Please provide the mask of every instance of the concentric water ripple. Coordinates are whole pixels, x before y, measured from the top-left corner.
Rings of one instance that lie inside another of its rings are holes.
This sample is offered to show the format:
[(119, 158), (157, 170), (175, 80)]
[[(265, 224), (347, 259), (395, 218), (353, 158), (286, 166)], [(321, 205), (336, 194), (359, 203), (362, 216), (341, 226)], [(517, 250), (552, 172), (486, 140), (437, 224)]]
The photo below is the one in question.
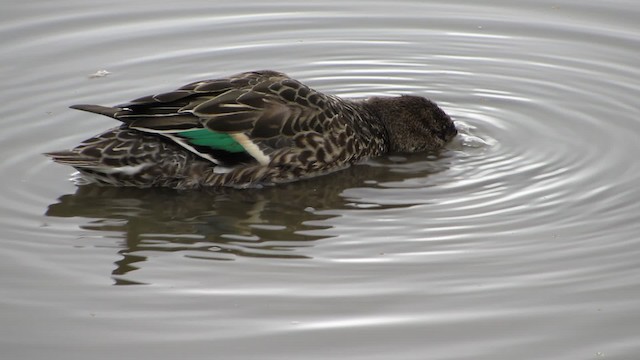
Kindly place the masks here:
[[(4, 108), (0, 173), (4, 186), (0, 211), (2, 270), (8, 280), (0, 307), (12, 329), (0, 344), (13, 358), (66, 357), (104, 358), (115, 350), (158, 358), (175, 358), (187, 345), (192, 358), (300, 358), (347, 358), (522, 359), (631, 358), (640, 351), (637, 340), (638, 236), (640, 127), (638, 117), (640, 38), (640, 7), (631, 0), (592, 4), (568, 0), (560, 2), (348, 2), (341, 1), (222, 4), (201, 1), (144, 3), (119, 1), (100, 4), (73, 2), (6, 4), (0, 17), (0, 34), (8, 50), (0, 54)], [(73, 103), (115, 104), (147, 94), (170, 90), (187, 82), (265, 68), (283, 71), (322, 91), (350, 98), (410, 93), (426, 96), (439, 103), (455, 120), (461, 134), (440, 154), (392, 154), (325, 177), (263, 190), (186, 192), (79, 187), (67, 180), (72, 170), (48, 162), (40, 153), (71, 146), (116, 124), (106, 119), (66, 109)], [(107, 77), (90, 78), (97, 70), (108, 70)], [(134, 287), (109, 287), (113, 284), (152, 284)]]

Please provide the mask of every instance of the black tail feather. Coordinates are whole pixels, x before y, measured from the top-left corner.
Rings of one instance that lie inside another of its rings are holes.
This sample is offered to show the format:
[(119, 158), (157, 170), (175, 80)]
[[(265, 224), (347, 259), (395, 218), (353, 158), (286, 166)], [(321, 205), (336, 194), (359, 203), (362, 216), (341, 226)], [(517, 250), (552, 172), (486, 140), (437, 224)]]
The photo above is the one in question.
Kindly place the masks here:
[(118, 120), (118, 116), (122, 114), (123, 109), (119, 108), (109, 107), (97, 105), (85, 104), (74, 105), (70, 106), (70, 108), (89, 112), (107, 116)]

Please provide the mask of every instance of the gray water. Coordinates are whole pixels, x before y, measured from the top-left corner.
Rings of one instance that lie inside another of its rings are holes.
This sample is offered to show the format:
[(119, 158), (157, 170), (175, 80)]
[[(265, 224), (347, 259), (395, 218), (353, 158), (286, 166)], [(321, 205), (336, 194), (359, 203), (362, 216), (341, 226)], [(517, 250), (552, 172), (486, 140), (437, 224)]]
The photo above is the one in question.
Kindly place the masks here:
[[(1, 145), (0, 262), (0, 358), (5, 359), (623, 359), (640, 359), (640, 193), (638, 189), (640, 141), (640, 4), (636, 1), (325, 1), (108, 1), (8, 1), (0, 10)], [(347, 97), (409, 93), (430, 97), (453, 116), (462, 134), (440, 156), (396, 155), (375, 159), (330, 176), (262, 190), (181, 192), (76, 186), (69, 179), (72, 169), (49, 162), (41, 152), (67, 148), (116, 124), (109, 119), (67, 109), (75, 103), (115, 104), (148, 94), (171, 90), (187, 82), (258, 69), (280, 70), (322, 91)], [(101, 69), (109, 75), (90, 77)]]

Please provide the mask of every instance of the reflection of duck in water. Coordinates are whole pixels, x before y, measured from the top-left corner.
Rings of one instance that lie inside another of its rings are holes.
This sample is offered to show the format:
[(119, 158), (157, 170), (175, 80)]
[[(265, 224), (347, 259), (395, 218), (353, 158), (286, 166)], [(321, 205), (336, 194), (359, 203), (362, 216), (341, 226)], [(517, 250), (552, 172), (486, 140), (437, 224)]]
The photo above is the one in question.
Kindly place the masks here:
[(172, 92), (141, 98), (112, 108), (93, 105), (79, 105), (75, 108), (109, 116), (121, 121), (123, 125), (89, 139), (72, 150), (48, 153), (55, 161), (75, 167), (87, 181), (119, 186), (194, 188), (206, 186), (256, 187), (265, 184), (283, 183), (316, 176), (344, 168), (361, 160), (391, 152), (436, 151), (458, 133), (450, 118), (433, 102), (418, 96), (376, 97), (361, 101), (351, 101), (320, 93), (281, 73), (270, 71), (241, 73), (228, 78), (195, 82)]
[[(63, 195), (47, 208), (46, 215), (52, 217), (80, 217), (88, 220), (79, 226), (85, 230), (109, 233), (109, 237), (121, 238), (122, 246), (118, 251), (125, 258), (116, 272), (121, 275), (131, 270), (128, 266), (133, 262), (144, 262), (148, 252), (185, 252), (188, 256), (212, 259), (229, 260), (238, 257), (303, 258), (309, 255), (304, 249), (314, 245), (316, 241), (335, 236), (334, 219), (348, 211), (367, 211), (373, 207), (377, 209), (403, 209), (419, 204), (429, 203), (430, 199), (416, 197), (415, 192), (405, 188), (412, 180), (423, 179), (447, 170), (451, 159), (446, 157), (426, 159), (421, 153), (401, 158), (397, 156), (383, 157), (362, 163), (330, 176), (318, 177), (309, 180), (260, 189), (237, 190), (230, 188), (212, 188), (194, 192), (184, 192), (163, 188), (141, 189), (129, 187), (111, 187), (87, 185), (77, 187), (75, 193)], [(395, 189), (407, 194), (404, 198), (388, 191)]]

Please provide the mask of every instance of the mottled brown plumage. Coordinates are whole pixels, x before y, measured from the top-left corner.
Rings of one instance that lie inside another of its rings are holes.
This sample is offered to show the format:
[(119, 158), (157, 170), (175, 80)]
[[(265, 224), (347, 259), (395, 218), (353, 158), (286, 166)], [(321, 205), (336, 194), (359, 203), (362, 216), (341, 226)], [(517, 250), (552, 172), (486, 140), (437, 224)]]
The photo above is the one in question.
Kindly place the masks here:
[(272, 71), (245, 72), (228, 78), (194, 82), (174, 91), (140, 98), (114, 107), (91, 105), (77, 105), (73, 108), (109, 116), (123, 122), (121, 126), (87, 140), (72, 150), (48, 153), (55, 161), (75, 167), (88, 181), (119, 186), (194, 188), (205, 186), (224, 186), (247, 187), (287, 182), (324, 174), (341, 169), (361, 160), (391, 152), (437, 151), (457, 134), (451, 119), (433, 102), (418, 96), (376, 97), (359, 101), (346, 100), (318, 92), (284, 74)]

